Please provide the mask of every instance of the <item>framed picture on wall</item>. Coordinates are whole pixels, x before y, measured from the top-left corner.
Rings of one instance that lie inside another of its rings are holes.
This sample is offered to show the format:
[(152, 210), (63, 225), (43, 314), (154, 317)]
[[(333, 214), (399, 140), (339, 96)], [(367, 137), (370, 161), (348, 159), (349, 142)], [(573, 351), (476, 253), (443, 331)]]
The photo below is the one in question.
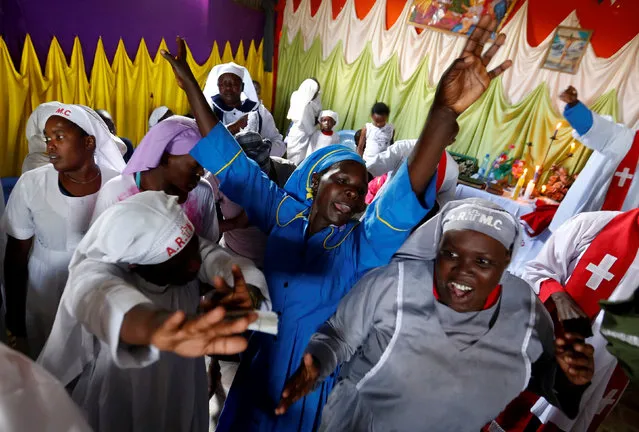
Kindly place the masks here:
[(480, 17), (487, 14), (493, 16), (498, 22), (497, 33), (502, 28), (515, 5), (516, 0), (412, 0), (412, 7), (408, 19), (408, 23), (417, 27), (426, 28), (453, 33), (459, 35), (469, 35), (479, 21)]
[(554, 35), (541, 68), (543, 68), (565, 73), (575, 74), (585, 53), (593, 31), (579, 28), (559, 26)]

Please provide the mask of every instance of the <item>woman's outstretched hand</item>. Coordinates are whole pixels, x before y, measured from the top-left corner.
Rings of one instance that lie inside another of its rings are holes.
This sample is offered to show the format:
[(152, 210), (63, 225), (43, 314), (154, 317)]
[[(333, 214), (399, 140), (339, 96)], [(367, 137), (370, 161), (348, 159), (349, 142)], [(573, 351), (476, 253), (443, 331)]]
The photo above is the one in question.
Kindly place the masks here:
[(482, 55), (484, 46), (497, 27), (497, 21), (486, 14), (481, 19), (471, 34), (461, 55), (449, 68), (443, 75), (438, 86), (434, 103), (437, 107), (451, 108), (458, 116), (479, 99), (486, 90), (493, 79), (501, 74), (512, 65), (512, 61), (507, 60), (489, 72), (486, 67), (506, 40), (505, 34), (500, 34), (493, 45)]
[(169, 51), (163, 50), (161, 52), (162, 56), (171, 64), (179, 87), (186, 90), (185, 85), (189, 83), (197, 82), (187, 62), (187, 51), (184, 39), (178, 36), (176, 39), (177, 47), (177, 55), (173, 56)]
[(281, 399), (275, 411), (276, 416), (285, 414), (289, 407), (298, 400), (312, 391), (319, 377), (319, 368), (311, 354), (306, 353), (303, 358), (302, 363), (294, 374), (288, 380), (281, 396)]

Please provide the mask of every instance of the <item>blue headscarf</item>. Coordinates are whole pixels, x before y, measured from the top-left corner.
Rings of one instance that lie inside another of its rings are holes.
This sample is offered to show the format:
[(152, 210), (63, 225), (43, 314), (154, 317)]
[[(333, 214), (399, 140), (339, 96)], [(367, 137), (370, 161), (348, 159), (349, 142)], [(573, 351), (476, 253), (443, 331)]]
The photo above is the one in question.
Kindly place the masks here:
[(318, 173), (337, 163), (350, 160), (355, 161), (365, 166), (365, 162), (357, 153), (342, 145), (329, 145), (314, 152), (305, 159), (292, 174), (284, 186), (284, 190), (290, 195), (299, 201), (310, 206), (312, 202), (312, 190), (311, 186), (313, 173)]

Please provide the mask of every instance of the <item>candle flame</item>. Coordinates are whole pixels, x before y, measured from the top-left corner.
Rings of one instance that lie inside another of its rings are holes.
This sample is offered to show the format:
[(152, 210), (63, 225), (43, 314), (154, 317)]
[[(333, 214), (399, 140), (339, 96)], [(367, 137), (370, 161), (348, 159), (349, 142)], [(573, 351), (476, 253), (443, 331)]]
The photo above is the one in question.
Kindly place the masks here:
[(574, 141), (571, 143), (570, 150), (571, 148), (571, 152), (574, 151), (576, 145)]
[(542, 194), (545, 193), (546, 189), (546, 185), (542, 185), (541, 192)]
[(562, 124), (562, 122), (558, 122), (560, 123), (557, 123), (556, 128), (556, 130), (559, 130), (561, 128)]

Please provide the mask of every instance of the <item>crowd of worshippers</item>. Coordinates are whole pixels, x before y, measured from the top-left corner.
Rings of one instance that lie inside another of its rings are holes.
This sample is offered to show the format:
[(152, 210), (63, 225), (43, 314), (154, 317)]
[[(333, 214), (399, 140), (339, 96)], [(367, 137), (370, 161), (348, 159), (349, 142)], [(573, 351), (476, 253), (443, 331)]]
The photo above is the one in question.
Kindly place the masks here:
[[(523, 239), (518, 219), (492, 202), (480, 199), (454, 200), (458, 168), (446, 150), (458, 133), (457, 119), (512, 62), (507, 61), (490, 71), (486, 66), (506, 39), (500, 34), (490, 49), (483, 49), (496, 25), (484, 16), (470, 36), (461, 55), (442, 76), (419, 139), (395, 141), (389, 106), (376, 102), (352, 149), (339, 143), (337, 113), (322, 108), (320, 83), (310, 77), (291, 95), (287, 118), (292, 122), (284, 140), (247, 70), (231, 62), (214, 67), (202, 92), (187, 63), (184, 40), (177, 38), (177, 55), (162, 51), (189, 101), (192, 119), (160, 106), (149, 117), (149, 130), (135, 150), (128, 139), (118, 137), (110, 114), (83, 106), (49, 102), (37, 107), (26, 124), (29, 154), (2, 217), (2, 231), (7, 239), (4, 267), (4, 308), (7, 346), (0, 344), (0, 408), (4, 431), (208, 431), (210, 397), (220, 398), (223, 408), (215, 425), (218, 431), (587, 431), (597, 427), (623, 392), (631, 370), (606, 349), (600, 300), (630, 300), (639, 279), (636, 252), (639, 239), (638, 203), (623, 211), (574, 212), (518, 278), (506, 271)], [(591, 112), (579, 101), (572, 86), (561, 96), (567, 103), (565, 114), (585, 144), (605, 153), (624, 130)]]

